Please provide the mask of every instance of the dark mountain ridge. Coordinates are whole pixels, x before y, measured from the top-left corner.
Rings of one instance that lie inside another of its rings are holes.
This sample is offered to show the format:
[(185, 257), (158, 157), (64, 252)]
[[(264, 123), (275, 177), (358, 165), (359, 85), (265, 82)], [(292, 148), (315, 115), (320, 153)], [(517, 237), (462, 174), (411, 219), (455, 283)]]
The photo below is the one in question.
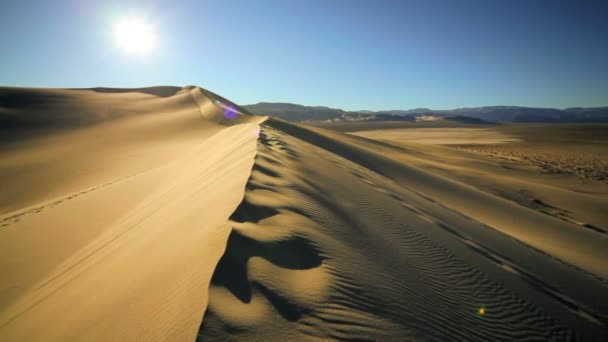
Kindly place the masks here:
[(306, 106), (288, 103), (276, 103), (263, 102), (252, 105), (243, 106), (254, 113), (273, 116), (292, 121), (415, 121), (419, 118), (431, 116), (451, 120), (457, 120), (483, 123), (494, 122), (517, 123), (561, 123), (608, 122), (608, 106), (600, 107), (583, 108), (579, 107), (563, 109), (513, 106), (491, 106), (467, 108), (461, 108), (449, 110), (435, 110), (422, 108), (403, 110), (370, 111), (366, 110), (356, 111), (347, 111), (321, 106)]

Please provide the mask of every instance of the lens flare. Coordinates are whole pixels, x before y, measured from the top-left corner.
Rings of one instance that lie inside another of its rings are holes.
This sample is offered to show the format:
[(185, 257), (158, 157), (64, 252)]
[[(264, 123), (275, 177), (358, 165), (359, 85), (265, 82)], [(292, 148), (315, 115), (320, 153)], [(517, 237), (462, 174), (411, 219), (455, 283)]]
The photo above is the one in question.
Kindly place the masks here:
[(228, 106), (224, 108), (224, 115), (227, 119), (232, 120), (236, 119), (238, 116), (237, 111), (233, 108), (230, 106)]

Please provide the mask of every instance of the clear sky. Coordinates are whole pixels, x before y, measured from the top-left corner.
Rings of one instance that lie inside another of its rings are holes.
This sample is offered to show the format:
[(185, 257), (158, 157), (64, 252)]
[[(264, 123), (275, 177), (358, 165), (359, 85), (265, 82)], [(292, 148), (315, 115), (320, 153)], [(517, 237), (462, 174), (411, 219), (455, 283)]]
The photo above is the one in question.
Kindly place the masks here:
[[(199, 85), (241, 104), (261, 102), (289, 102), (307, 105), (323, 105), (351, 110), (405, 109), (423, 107), (437, 109), (489, 105), (511, 105), (557, 107), (608, 105), (608, 0), (541, 1), (527, 0), (432, 1), (284, 0), (100, 1), (78, 0), (66, 1), (0, 0), (0, 85), (47, 87), (132, 87), (156, 85)], [(144, 19), (155, 31), (155, 47), (146, 53), (128, 54), (117, 43), (116, 24), (127, 17)]]

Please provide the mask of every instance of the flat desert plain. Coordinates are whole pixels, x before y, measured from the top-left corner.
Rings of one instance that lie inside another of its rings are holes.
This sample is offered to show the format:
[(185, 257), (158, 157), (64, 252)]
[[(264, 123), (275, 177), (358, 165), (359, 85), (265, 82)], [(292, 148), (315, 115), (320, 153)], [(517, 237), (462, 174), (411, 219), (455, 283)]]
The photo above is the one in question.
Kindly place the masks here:
[(317, 341), (340, 340), (375, 341), (431, 340), (443, 341), (534, 340), (608, 340), (608, 283), (607, 188), (601, 171), (579, 171), (588, 157), (605, 166), (605, 134), (571, 133), (570, 128), (520, 126), (462, 127), (429, 127), (440, 131), (368, 129), (353, 133), (291, 123), (270, 117), (254, 116), (224, 98), (198, 87), (160, 87), (136, 89), (0, 89), (0, 181), (0, 341), (137, 341), (141, 340), (202, 341)]

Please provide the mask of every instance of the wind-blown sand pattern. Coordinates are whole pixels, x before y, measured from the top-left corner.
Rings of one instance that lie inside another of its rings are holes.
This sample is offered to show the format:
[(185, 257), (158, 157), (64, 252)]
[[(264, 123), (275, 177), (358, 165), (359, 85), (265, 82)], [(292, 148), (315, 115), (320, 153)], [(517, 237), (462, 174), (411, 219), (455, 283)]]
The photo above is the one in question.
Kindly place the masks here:
[[(379, 163), (383, 158), (334, 133), (312, 130), (270, 118), (263, 125), (256, 160), (243, 202), (231, 217), (233, 229), (224, 255), (211, 281), (209, 306), (199, 334), (199, 340), (408, 340), (522, 340), (591, 338), (606, 335), (606, 282), (590, 274), (568, 265), (497, 230), (461, 214), (416, 191), (413, 184), (391, 180), (379, 173), (387, 170)], [(392, 171), (407, 175), (408, 169), (395, 164)], [(528, 229), (527, 221), (524, 215), (519, 221)], [(368, 169), (364, 164), (373, 165), (378, 172)], [(471, 196), (463, 189), (460, 197)]]
[[(131, 93), (134, 102), (151, 111), (132, 118), (109, 120), (100, 125), (65, 128), (60, 134), (21, 144), (7, 145), (2, 158), (3, 182), (7, 182), (2, 194), (3, 203), (27, 204), (26, 208), (6, 213), (0, 219), (0, 267), (2, 271), (0, 294), (0, 341), (84, 341), (193, 340), (206, 306), (208, 283), (217, 262), (223, 252), (230, 229), (226, 221), (243, 197), (243, 192), (256, 152), (257, 126), (254, 122), (225, 126), (212, 123), (224, 121), (222, 108), (213, 103), (222, 99), (193, 88), (182, 90), (168, 99)], [(111, 100), (116, 94), (96, 95), (89, 91), (65, 91), (65, 96), (78, 100), (81, 93)], [(50, 183), (40, 187), (32, 187), (30, 181), (40, 179)], [(173, 107), (160, 107), (161, 112), (154, 113), (164, 101), (174, 102)], [(190, 99), (190, 92), (201, 98), (196, 103)], [(211, 120), (201, 120), (201, 109), (206, 115)], [(43, 164), (35, 168), (29, 165), (35, 163)], [(21, 189), (25, 195), (11, 189)]]
[[(4, 138), (0, 172), (5, 186), (0, 201), (3, 215), (0, 219), (0, 340), (115, 340), (286, 341), (331, 340), (386, 341), (421, 340), (602, 340), (608, 338), (608, 239), (605, 234), (544, 213), (445, 175), (419, 160), (428, 153), (322, 129), (298, 125), (272, 118), (255, 117), (226, 100), (198, 87), (129, 91), (107, 90), (48, 91), (62, 100), (49, 107), (65, 104), (63, 110), (96, 102), (116, 103), (112, 118), (91, 118), (70, 126), (73, 119), (60, 117), (50, 131), (42, 131), (30, 121), (8, 120), (15, 133)], [(42, 90), (7, 90), (38, 98)]]
[(391, 141), (412, 142), (423, 144), (433, 144), (450, 145), (472, 143), (472, 145), (491, 144), (499, 144), (519, 141), (516, 137), (510, 136), (493, 130), (488, 128), (419, 128), (417, 129), (407, 129), (369, 130), (361, 132), (355, 132), (355, 134), (369, 138)]
[[(453, 130), (442, 130), (443, 138), (436, 140), (438, 129), (397, 129), (355, 132), (356, 135), (367, 137), (401, 147), (408, 152), (392, 155), (402, 162), (468, 185), (480, 190), (578, 226), (582, 229), (588, 229), (608, 235), (608, 186), (604, 180), (608, 164), (608, 126), (604, 124), (545, 125), (500, 125), (489, 128), (468, 128), (464, 131), (477, 132), (466, 137)], [(519, 140), (509, 142), (499, 141), (506, 135)], [(487, 138), (496, 139), (492, 145), (486, 144)], [(446, 145), (446, 139), (453, 142)], [(430, 141), (436, 141), (431, 146)]]

